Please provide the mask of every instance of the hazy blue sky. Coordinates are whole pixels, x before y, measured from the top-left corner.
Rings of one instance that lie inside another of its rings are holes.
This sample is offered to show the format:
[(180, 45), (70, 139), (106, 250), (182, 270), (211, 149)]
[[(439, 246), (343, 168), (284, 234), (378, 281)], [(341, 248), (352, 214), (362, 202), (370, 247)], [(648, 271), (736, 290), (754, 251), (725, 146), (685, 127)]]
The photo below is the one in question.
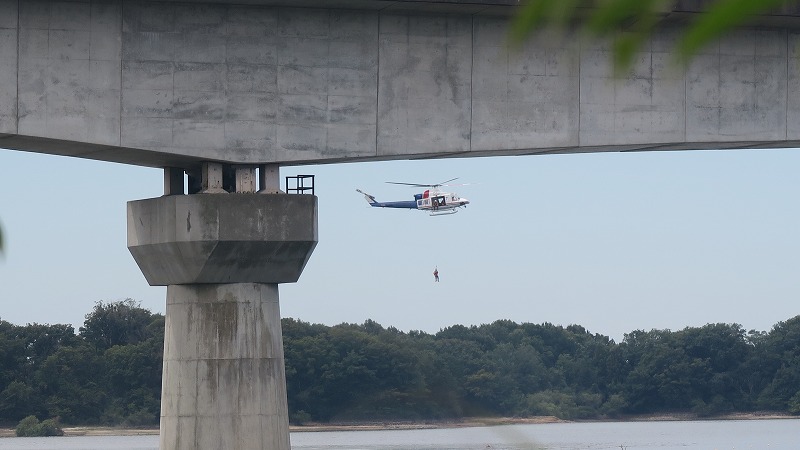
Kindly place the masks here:
[[(747, 329), (768, 331), (774, 324), (800, 314), (800, 149), (587, 154), (384, 162), (282, 168), (281, 176), (314, 173), (319, 201), (319, 243), (298, 283), (280, 286), (282, 316), (329, 325), (370, 319), (399, 329), (432, 332), (454, 324), (479, 324), (501, 319), (535, 323), (576, 324), (619, 341), (631, 330), (676, 329), (718, 322), (739, 323)], [(162, 170), (4, 150), (0, 150), (0, 216), (6, 240), (5, 256), (0, 261), (0, 319), (15, 323), (72, 323), (77, 330), (96, 302), (132, 298), (154, 312), (164, 312), (165, 287), (149, 287), (126, 248), (126, 201), (162, 195)], [(432, 183), (455, 177), (471, 186), (452, 188), (472, 201), (471, 206), (452, 216), (430, 217), (425, 212), (370, 208), (355, 188), (360, 188), (382, 200), (408, 200), (417, 189), (389, 184), (385, 181)], [(433, 283), (433, 267), (439, 268), (441, 283)]]

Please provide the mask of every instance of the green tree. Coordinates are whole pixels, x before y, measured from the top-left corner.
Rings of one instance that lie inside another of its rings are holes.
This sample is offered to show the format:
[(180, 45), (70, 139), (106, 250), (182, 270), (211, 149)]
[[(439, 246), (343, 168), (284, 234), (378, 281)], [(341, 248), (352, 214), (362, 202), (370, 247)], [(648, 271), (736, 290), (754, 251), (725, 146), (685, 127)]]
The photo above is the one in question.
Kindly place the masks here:
[(24, 326), (16, 326), (0, 320), (0, 390), (0, 420), (17, 421), (28, 415), (47, 415), (41, 390), (35, 380), (45, 361), (60, 349), (69, 347), (79, 342), (71, 325), (49, 325), (31, 324)]
[(638, 331), (626, 335), (623, 345), (624, 352), (632, 368), (624, 385), (624, 396), (631, 412), (692, 411), (700, 415), (716, 414), (736, 409), (745, 410), (750, 404), (749, 380), (744, 371), (753, 354), (753, 349), (744, 330), (737, 324), (711, 324), (698, 328), (687, 328), (678, 332), (666, 330)]
[(41, 399), (36, 397), (36, 393), (32, 387), (23, 381), (16, 380), (7, 384), (0, 394), (0, 418), (10, 421), (16, 421), (33, 414), (37, 413), (37, 405), (41, 403)]
[(15, 432), (18, 437), (36, 437), (61, 436), (64, 434), (57, 419), (50, 419), (40, 422), (36, 416), (31, 415), (21, 420), (16, 428)]
[(321, 381), (324, 368), (331, 360), (335, 359), (334, 349), (328, 338), (326, 328), (322, 326), (315, 326), (290, 319), (282, 319), (283, 339), (288, 402), (290, 417), (303, 410), (303, 421), (318, 420), (329, 417), (334, 413), (327, 406), (325, 387)]
[(800, 315), (784, 322), (780, 322), (759, 342), (758, 351), (762, 356), (758, 364), (764, 371), (763, 375), (767, 382), (758, 399), (759, 406), (770, 409), (792, 411), (796, 414), (797, 401), (800, 397)]
[(71, 347), (62, 347), (44, 361), (36, 377), (36, 387), (45, 400), (45, 408), (49, 417), (59, 417), (67, 423), (101, 423), (101, 417), (107, 404), (108, 394), (103, 388), (102, 378), (106, 368), (103, 359), (92, 346), (85, 342)]
[(70, 347), (77, 344), (79, 340), (75, 334), (74, 328), (70, 325), (58, 324), (53, 325), (39, 324), (34, 323), (21, 327), (17, 327), (17, 332), (19, 337), (25, 344), (25, 355), (27, 362), (33, 370), (37, 370), (40, 365), (50, 356), (60, 349), (66, 347)]
[[(624, 386), (624, 395), (631, 411), (635, 413), (643, 413), (666, 410), (673, 407), (687, 397), (683, 393), (688, 387), (689, 380), (680, 378), (686, 368), (687, 361), (684, 353), (674, 344), (672, 332), (668, 330), (654, 330), (647, 332), (637, 330), (625, 336), (623, 342), (627, 360), (631, 362), (632, 367)], [(666, 396), (680, 395), (681, 399)]]
[(153, 323), (154, 319), (153, 314), (149, 311), (140, 307), (139, 303), (131, 299), (106, 303), (101, 301), (96, 303), (92, 312), (86, 315), (84, 324), (79, 330), (80, 334), (87, 342), (96, 346), (99, 350), (103, 351), (117, 345), (135, 344), (141, 342), (158, 333), (158, 324), (163, 331), (163, 322)]
[(25, 352), (26, 350), (26, 343), (21, 337), (17, 326), (6, 321), (0, 320), (0, 386), (6, 386), (14, 380), (26, 378), (29, 373), (26, 370), (28, 364)]
[(739, 324), (709, 324), (702, 327), (685, 329), (677, 334), (687, 355), (697, 366), (701, 364), (706, 368), (702, 377), (693, 380), (695, 403), (694, 411), (702, 415), (717, 414), (747, 408), (750, 404), (747, 379), (743, 374), (743, 369), (751, 357), (753, 349), (749, 344), (745, 330)]
[(104, 352), (103, 358), (106, 369), (104, 373), (103, 386), (109, 397), (109, 403), (102, 421), (112, 423), (122, 423), (133, 426), (158, 424), (160, 409), (162, 364), (163, 357), (163, 337), (153, 337), (137, 344), (115, 345)]
[(383, 410), (375, 410), (373, 399), (381, 398), (387, 401), (394, 398), (388, 394), (395, 392), (407, 394), (416, 381), (414, 370), (415, 362), (414, 356), (400, 347), (382, 342), (376, 337), (354, 327), (338, 326), (332, 328), (329, 333), (335, 357), (324, 366), (321, 375), (325, 392), (329, 394), (329, 399), (336, 408), (330, 411), (342, 418), (350, 419), (386, 416), (386, 408), (397, 410), (397, 405), (385, 405)]
[(457, 417), (476, 414), (477, 408), (469, 399), (464, 381), (469, 376), (476, 373), (485, 365), (484, 358), (484, 353), (475, 341), (450, 338), (439, 338), (438, 332), (435, 339), (427, 341), (425, 356), (425, 379), (432, 396), (437, 402), (440, 414), (446, 417)]
[(343, 324), (335, 327), (325, 328), (292, 320), (284, 320), (284, 341), (290, 416), (302, 412), (298, 417), (328, 420), (337, 415), (341, 418), (403, 416), (408, 410), (407, 403), (414, 401), (415, 383), (420, 379), (416, 372), (416, 357), (398, 342), (405, 342), (405, 336), (395, 330), (386, 330), (374, 321), (368, 321), (361, 325)]

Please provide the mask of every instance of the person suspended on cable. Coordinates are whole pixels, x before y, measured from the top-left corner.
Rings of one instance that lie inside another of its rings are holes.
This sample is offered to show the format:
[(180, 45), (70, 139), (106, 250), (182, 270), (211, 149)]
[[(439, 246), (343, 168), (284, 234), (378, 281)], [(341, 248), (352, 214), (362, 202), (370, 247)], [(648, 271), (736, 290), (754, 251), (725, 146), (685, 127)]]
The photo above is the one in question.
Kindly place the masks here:
[(439, 275), (438, 268), (435, 268), (434, 272), (433, 273), (435, 280), (435, 282), (439, 282)]

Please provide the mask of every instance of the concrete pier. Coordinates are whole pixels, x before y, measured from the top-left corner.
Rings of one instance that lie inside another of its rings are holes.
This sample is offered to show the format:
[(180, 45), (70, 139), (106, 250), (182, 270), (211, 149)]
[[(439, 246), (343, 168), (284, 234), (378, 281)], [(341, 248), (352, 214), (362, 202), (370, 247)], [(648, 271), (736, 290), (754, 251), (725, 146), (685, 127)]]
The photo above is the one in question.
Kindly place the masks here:
[(234, 450), (257, 449), (289, 449), (288, 416), (283, 352), (277, 284), (237, 283), (233, 284), (172, 285), (168, 287), (162, 394), (160, 449), (229, 449)]
[[(219, 164), (205, 164), (202, 174), (203, 193), (183, 195), (173, 169), (165, 169), (165, 191), (169, 196), (128, 202), (128, 247), (149, 284), (168, 286), (160, 431), (161, 450), (191, 449), (238, 450), (289, 450), (288, 412), (279, 304), (278, 284), (297, 281), (317, 242), (317, 198), (312, 195), (289, 195), (281, 193), (256, 193), (252, 169), (235, 168), (237, 190), (245, 186), (246, 192), (228, 193), (221, 188)], [(279, 192), (275, 186), (262, 186), (261, 192)], [(269, 179), (272, 185), (278, 178), (261, 176), (262, 180)]]

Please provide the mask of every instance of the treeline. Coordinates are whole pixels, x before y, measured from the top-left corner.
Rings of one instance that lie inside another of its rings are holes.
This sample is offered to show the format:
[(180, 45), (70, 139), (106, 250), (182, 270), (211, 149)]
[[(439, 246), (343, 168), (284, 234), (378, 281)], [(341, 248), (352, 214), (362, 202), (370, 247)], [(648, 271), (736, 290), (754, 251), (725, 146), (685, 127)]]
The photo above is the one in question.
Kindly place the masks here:
[(285, 318), (283, 324), (290, 417), (296, 422), (385, 418), (413, 420), (473, 416), (520, 416), (551, 415), (566, 419), (617, 417), (632, 414), (688, 412), (701, 416), (763, 410), (800, 414), (800, 316), (775, 325), (770, 332), (747, 332), (737, 324), (713, 324), (674, 332), (669, 330), (633, 331), (620, 343), (576, 325), (565, 327), (548, 324), (517, 323), (505, 320), (479, 326), (452, 326), (432, 335), (418, 332), (405, 333), (368, 321), (362, 325), (322, 326)]
[[(567, 419), (614, 417), (636, 414), (691, 412), (700, 416), (766, 410), (800, 415), (800, 316), (776, 324), (769, 332), (747, 332), (737, 324), (714, 324), (677, 331), (661, 330), (631, 332), (619, 343), (576, 325), (565, 327), (548, 324), (517, 323), (505, 320), (479, 326), (452, 326), (433, 334), (414, 331), (406, 333), (369, 320), (362, 324), (318, 325), (287, 318), (282, 320), (290, 419), (292, 423), (365, 420), (421, 420), (484, 416), (519, 416), (552, 415)], [(14, 325), (0, 320), (0, 422), (13, 424), (30, 415), (43, 419), (57, 417), (65, 424), (154, 425), (158, 423), (161, 381), (164, 317), (141, 308), (132, 300), (96, 305), (76, 335), (71, 325)]]

